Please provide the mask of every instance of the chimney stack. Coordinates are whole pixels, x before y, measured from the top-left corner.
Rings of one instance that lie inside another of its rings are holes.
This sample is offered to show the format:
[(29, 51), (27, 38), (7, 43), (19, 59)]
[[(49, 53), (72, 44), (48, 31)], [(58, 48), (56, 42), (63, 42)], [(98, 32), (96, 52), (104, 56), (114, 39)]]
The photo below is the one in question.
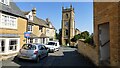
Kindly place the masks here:
[(36, 8), (33, 8), (32, 11), (33, 16), (36, 16)]
[(49, 18), (46, 18), (46, 22), (49, 22)]

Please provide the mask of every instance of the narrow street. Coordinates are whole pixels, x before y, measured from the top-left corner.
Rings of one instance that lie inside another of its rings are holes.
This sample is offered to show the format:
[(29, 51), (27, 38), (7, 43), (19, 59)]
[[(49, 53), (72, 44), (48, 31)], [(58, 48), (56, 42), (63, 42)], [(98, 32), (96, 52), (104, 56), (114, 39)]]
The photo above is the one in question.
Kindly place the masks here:
[(62, 47), (60, 47), (62, 48), (58, 51), (54, 53), (49, 53), (49, 56), (42, 59), (41, 59), (40, 63), (36, 63), (32, 61), (23, 60), (19, 60), (15, 57), (14, 57), (2, 62), (3, 67), (1, 68), (15, 67), (15, 68), (18, 67), (23, 68), (25, 65), (25, 68), (26, 68), (27, 65), (29, 67), (27, 68), (40, 67), (38, 66), (42, 67), (46, 66), (50, 67), (59, 66), (57, 67), (64, 66), (89, 66), (87, 67), (92, 66), (93, 66), (95, 65), (88, 60), (78, 53), (77, 54), (76, 48)]

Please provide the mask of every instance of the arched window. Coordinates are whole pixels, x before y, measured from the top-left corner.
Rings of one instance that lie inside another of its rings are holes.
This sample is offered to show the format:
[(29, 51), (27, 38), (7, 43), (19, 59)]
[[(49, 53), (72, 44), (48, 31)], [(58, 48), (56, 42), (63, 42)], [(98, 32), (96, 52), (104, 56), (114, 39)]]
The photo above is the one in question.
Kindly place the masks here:
[(68, 27), (69, 25), (68, 21), (67, 23), (66, 21), (65, 26)]
[(68, 30), (66, 28), (66, 36), (68, 36)]
[(68, 14), (66, 14), (66, 18), (68, 18)]

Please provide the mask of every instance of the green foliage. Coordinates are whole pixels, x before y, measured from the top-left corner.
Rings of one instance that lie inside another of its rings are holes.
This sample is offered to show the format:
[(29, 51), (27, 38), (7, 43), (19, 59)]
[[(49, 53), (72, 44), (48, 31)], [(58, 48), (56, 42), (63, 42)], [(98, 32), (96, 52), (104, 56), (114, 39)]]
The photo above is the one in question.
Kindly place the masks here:
[(76, 35), (75, 34), (74, 38), (71, 39), (72, 42), (75, 42), (80, 39), (80, 34)]
[(59, 33), (57, 33), (57, 36), (56, 34), (58, 41), (59, 39), (59, 43), (61, 46), (61, 41), (62, 33), (62, 29), (59, 29)]
[(73, 42), (75, 42), (80, 39), (88, 39), (89, 37), (89, 32), (87, 31), (85, 31), (80, 34), (73, 36), (75, 37), (70, 40)]
[(85, 31), (81, 33), (80, 38), (81, 39), (87, 39), (89, 36), (90, 35), (88, 31)]
[(91, 35), (87, 38), (86, 38), (84, 42), (89, 44), (93, 44), (94, 43), (93, 39), (93, 35)]

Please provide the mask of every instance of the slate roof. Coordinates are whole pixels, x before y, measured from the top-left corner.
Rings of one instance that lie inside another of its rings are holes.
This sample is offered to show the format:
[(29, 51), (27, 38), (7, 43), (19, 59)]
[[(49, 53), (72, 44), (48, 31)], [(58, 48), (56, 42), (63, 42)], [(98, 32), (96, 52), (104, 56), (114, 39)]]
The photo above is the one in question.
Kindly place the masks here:
[(27, 12), (23, 11), (24, 14), (27, 15), (31, 12), (29, 11)]
[(40, 38), (49, 38), (49, 37), (42, 33), (40, 36)]
[(38, 36), (34, 35), (36, 34), (30, 33), (30, 38), (38, 38)]
[(48, 24), (47, 26), (46, 21), (44, 21), (44, 20), (39, 18), (35, 16), (33, 18), (34, 23), (42, 26), (48, 27)]
[[(33, 21), (28, 20), (28, 22), (34, 24), (46, 27), (50, 28), (48, 24), (50, 23), (52, 25), (52, 29), (56, 29), (55, 28), (52, 24), (51, 22), (48, 22), (42, 19), (37, 17), (38, 16), (33, 16)], [(27, 15), (31, 12), (29, 11), (27, 12), (23, 11), (24, 14)]]
[(9, 6), (4, 4), (0, 3), (0, 11), (11, 14), (17, 16), (22, 17), (27, 19), (23, 12), (20, 10), (14, 2), (10, 2)]
[[(46, 22), (47, 26), (49, 23), (52, 25), (52, 29), (56, 29), (55, 28), (52, 24), (51, 22)], [(49, 28), (50, 28), (50, 27), (49, 26)]]

